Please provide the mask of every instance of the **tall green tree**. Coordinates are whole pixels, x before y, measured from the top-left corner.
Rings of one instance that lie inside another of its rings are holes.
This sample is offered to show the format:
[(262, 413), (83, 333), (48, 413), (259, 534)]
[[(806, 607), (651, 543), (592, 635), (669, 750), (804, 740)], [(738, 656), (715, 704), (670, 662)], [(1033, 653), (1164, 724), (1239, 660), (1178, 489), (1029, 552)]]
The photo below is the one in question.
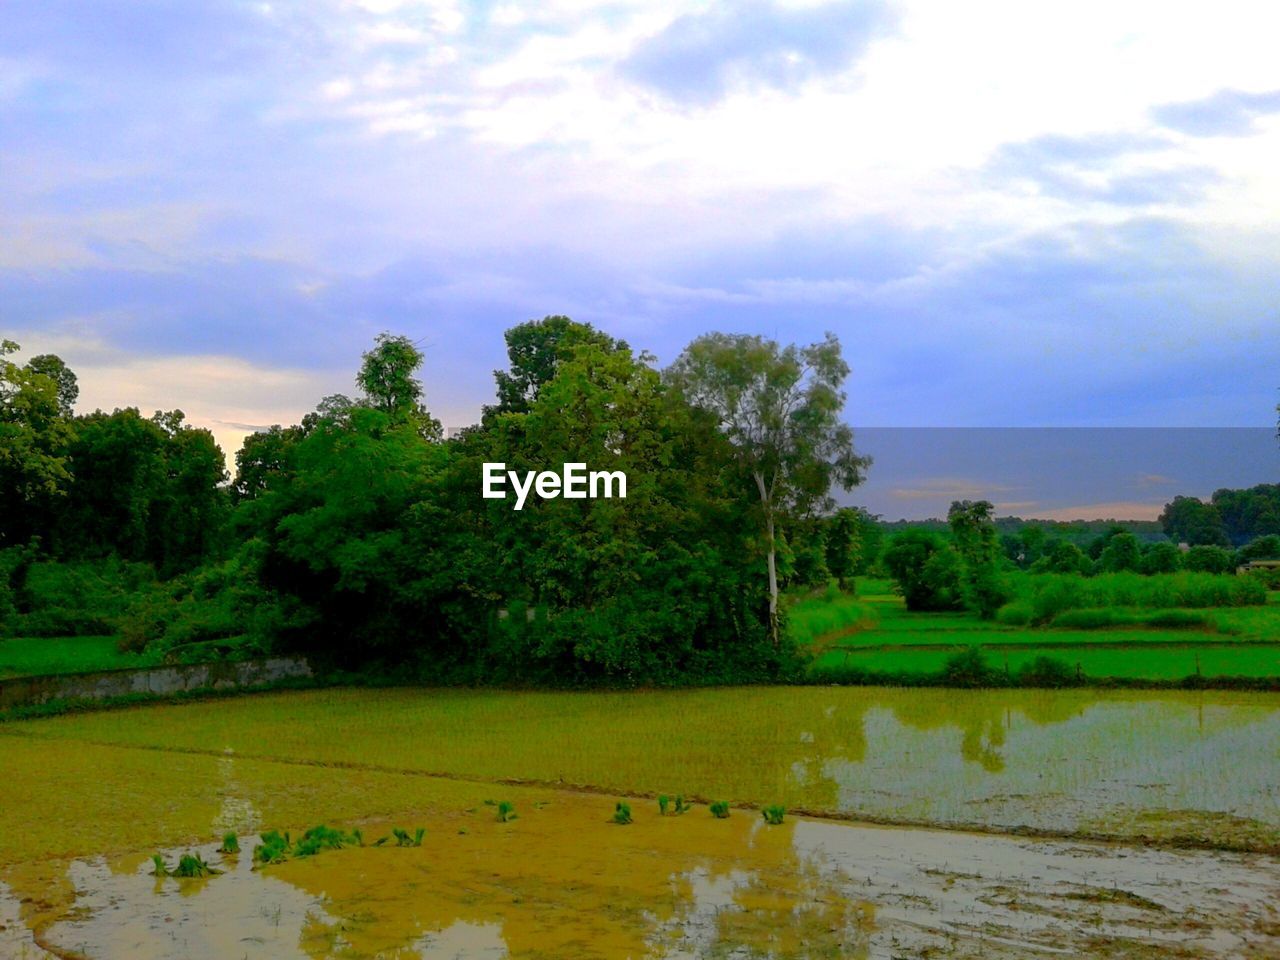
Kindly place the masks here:
[(776, 645), (779, 641), (777, 556), (780, 519), (790, 510), (804, 510), (828, 501), (833, 483), (847, 490), (860, 483), (871, 459), (855, 454), (852, 429), (840, 419), (846, 396), (841, 387), (849, 372), (836, 337), (829, 332), (824, 340), (806, 347), (785, 346), (759, 336), (712, 333), (695, 339), (668, 370), (669, 381), (689, 403), (713, 416), (735, 448), (741, 467), (755, 488), (763, 527), (769, 592), (770, 631)]
[(32, 358), (26, 366), (29, 371), (48, 377), (56, 386), (59, 408), (62, 416), (69, 418), (74, 415), (74, 407), (79, 395), (78, 377), (59, 356), (49, 354), (43, 354)]
[(45, 371), (53, 368), (47, 357), (41, 363), (20, 365), (7, 358), (20, 349), (18, 343), (0, 339), (0, 547), (23, 542), (37, 533), (54, 502), (65, 494), (72, 478), (67, 465), (67, 449), (74, 434), (62, 403), (59, 380)]
[(1185, 542), (1192, 546), (1203, 545), (1228, 546), (1230, 542), (1218, 510), (1212, 503), (1206, 503), (1197, 498), (1177, 495), (1170, 503), (1166, 504), (1159, 518), (1166, 535), (1175, 542)]
[(531, 320), (511, 328), (504, 334), (509, 362), (509, 371), (494, 371), (498, 397), (497, 405), (486, 409), (486, 419), (500, 413), (523, 413), (529, 411), (543, 386), (553, 379), (560, 365), (570, 359), (579, 347), (590, 347), (604, 352), (629, 351), (628, 345), (586, 323), (576, 322), (563, 315), (551, 315), (538, 320)]
[(994, 522), (994, 505), (988, 501), (955, 501), (950, 506), (948, 518), (954, 546), (962, 561), (964, 570), (964, 589), (966, 604), (986, 619), (993, 617), (997, 609), (1010, 599), (1011, 592), (999, 571), (1002, 552), (999, 538)]
[(376, 337), (374, 347), (363, 355), (361, 367), (356, 379), (364, 394), (368, 405), (386, 414), (392, 423), (413, 422), (425, 439), (435, 440), (441, 437), (441, 426), (427, 411), (422, 402), (423, 385), (416, 375), (424, 360), (423, 354), (408, 337), (383, 332)]

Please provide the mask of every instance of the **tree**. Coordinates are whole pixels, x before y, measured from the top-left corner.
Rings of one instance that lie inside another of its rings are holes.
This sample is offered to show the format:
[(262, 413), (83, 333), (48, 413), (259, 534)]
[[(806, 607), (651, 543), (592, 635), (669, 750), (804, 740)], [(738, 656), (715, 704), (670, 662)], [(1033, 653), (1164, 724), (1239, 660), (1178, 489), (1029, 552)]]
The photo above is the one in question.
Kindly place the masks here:
[(439, 422), (430, 416), (421, 402), (423, 387), (415, 375), (425, 358), (409, 338), (384, 332), (375, 337), (375, 347), (363, 354), (361, 368), (355, 380), (364, 392), (367, 405), (388, 415), (392, 423), (414, 422), (425, 439), (440, 439), (441, 429)]
[(1185, 542), (1192, 546), (1201, 545), (1229, 546), (1229, 541), (1217, 508), (1194, 497), (1176, 496), (1172, 502), (1166, 504), (1159, 518), (1166, 535), (1174, 542)]
[(964, 565), (964, 592), (967, 605), (978, 612), (982, 618), (989, 619), (995, 615), (996, 610), (1010, 599), (1011, 591), (998, 572), (1002, 551), (993, 519), (994, 505), (988, 501), (956, 501), (951, 504), (948, 515), (954, 545)]
[(73, 416), (75, 403), (79, 396), (78, 377), (64, 362), (61, 358), (51, 354), (43, 354), (32, 358), (26, 366), (29, 371), (46, 376), (55, 383), (60, 412), (64, 418)]
[(1167, 542), (1158, 542), (1150, 545), (1143, 551), (1140, 568), (1142, 573), (1148, 574), (1174, 573), (1182, 567), (1182, 557), (1181, 552), (1175, 544)]
[(255, 432), (246, 437), (241, 448), (236, 453), (236, 476), (231, 489), (232, 498), (237, 503), (254, 499), (264, 494), (275, 479), (291, 471), (297, 443), (305, 436), (305, 431), (299, 426), (283, 427), (277, 424), (264, 431)]
[(538, 320), (531, 320), (511, 328), (505, 334), (510, 371), (494, 371), (498, 397), (498, 404), (485, 410), (486, 421), (496, 414), (528, 412), (543, 386), (552, 380), (561, 364), (570, 359), (579, 347), (593, 347), (607, 352), (630, 351), (627, 344), (595, 329), (591, 324), (576, 322), (565, 316), (555, 315)]
[(770, 632), (776, 646), (779, 642), (777, 555), (779, 518), (789, 509), (805, 509), (827, 501), (833, 482), (848, 490), (860, 482), (871, 460), (854, 453), (852, 430), (839, 419), (847, 395), (840, 388), (849, 372), (836, 337), (829, 332), (823, 341), (807, 347), (785, 346), (759, 336), (715, 334), (701, 336), (690, 344), (668, 371), (669, 381), (692, 406), (710, 412), (735, 448), (740, 464), (754, 484), (763, 521), (769, 590)]
[(895, 580), (909, 610), (918, 611), (939, 611), (961, 609), (964, 600), (963, 563), (957, 551), (939, 534), (929, 530), (908, 529), (891, 538), (882, 559), (891, 577)]
[(825, 561), (829, 574), (837, 579), (841, 588), (847, 588), (854, 575), (861, 552), (860, 518), (858, 510), (846, 507), (838, 510), (824, 524)]
[(1141, 565), (1141, 551), (1136, 537), (1127, 531), (1113, 536), (1102, 552), (1099, 560), (1101, 570), (1107, 572), (1138, 571)]
[(67, 447), (74, 435), (60, 402), (58, 381), (28, 364), (20, 366), (6, 357), (19, 349), (19, 345), (9, 340), (0, 340), (0, 547), (15, 542), (24, 542), (35, 533), (37, 514), (46, 514), (53, 501), (65, 494), (71, 478), (67, 466)]

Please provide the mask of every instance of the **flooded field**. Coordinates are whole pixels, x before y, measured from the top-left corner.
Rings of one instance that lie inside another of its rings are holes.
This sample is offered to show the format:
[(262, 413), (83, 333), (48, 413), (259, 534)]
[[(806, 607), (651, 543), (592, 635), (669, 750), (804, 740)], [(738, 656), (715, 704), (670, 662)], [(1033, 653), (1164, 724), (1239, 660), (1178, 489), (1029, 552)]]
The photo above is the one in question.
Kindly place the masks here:
[[(0, 727), (0, 956), (167, 957), (765, 957), (1280, 956), (1280, 698), (1240, 694), (977, 692), (807, 688), (751, 688), (670, 693), (586, 694), (344, 690), (272, 695), (94, 714)], [(361, 830), (368, 844), (253, 868), (253, 836), (269, 828), (300, 832), (319, 823)], [(160, 851), (170, 864), (191, 850), (226, 872), (207, 879), (153, 878), (150, 855)], [(1058, 839), (850, 823), (795, 815), (797, 810), (853, 818), (1058, 834)], [(719, 821), (701, 803), (682, 816), (658, 816), (658, 792), (733, 802), (732, 816)], [(422, 847), (373, 846), (396, 826), (427, 828)], [(793, 811), (781, 826), (767, 826), (749, 806), (783, 802)], [(619, 798), (630, 798), (636, 822), (622, 827), (608, 821)], [(236, 858), (215, 853), (223, 832), (237, 831), (244, 851)], [(1083, 841), (1072, 834), (1154, 840), (1160, 847)], [(493, 800), (512, 801), (519, 817), (498, 823)]]

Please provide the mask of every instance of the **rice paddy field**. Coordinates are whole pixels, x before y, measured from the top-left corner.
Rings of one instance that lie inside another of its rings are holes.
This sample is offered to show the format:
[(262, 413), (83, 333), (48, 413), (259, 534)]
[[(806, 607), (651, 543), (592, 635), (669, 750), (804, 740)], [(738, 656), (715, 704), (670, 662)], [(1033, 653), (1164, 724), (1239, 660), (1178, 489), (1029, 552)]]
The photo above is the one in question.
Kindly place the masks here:
[(1176, 681), (1188, 678), (1280, 678), (1280, 593), (1271, 593), (1266, 606), (1172, 611), (1172, 617), (1183, 616), (1187, 623), (1176, 627), (1140, 625), (1144, 617), (1158, 623), (1169, 620), (1171, 611), (1131, 611), (1125, 615), (1133, 622), (1092, 629), (1010, 626), (982, 620), (972, 613), (925, 613), (908, 611), (887, 580), (862, 580), (857, 597), (800, 599), (791, 609), (792, 628), (815, 654), (812, 669), (818, 674), (849, 669), (902, 676), (936, 674), (955, 653), (975, 646), (993, 668), (1013, 674), (1039, 657), (1052, 657), (1087, 681)]
[[(413, 689), (305, 691), (146, 707), (0, 724), (0, 956), (29, 957), (764, 958), (869, 957), (1275, 957), (1280, 949), (1280, 701), (1270, 694), (1223, 691), (969, 691), (860, 687), (778, 687), (578, 694)], [(317, 824), (362, 832), (363, 843), (262, 865), (251, 853), (260, 835), (275, 829), (298, 837)], [(154, 877), (153, 854), (172, 867), (183, 854), (198, 855), (221, 873), (201, 878)], [(692, 809), (661, 815), (658, 795), (684, 795)], [(376, 840), (425, 828), (420, 847)], [(766, 824), (759, 810), (775, 803), (788, 809), (781, 825)], [(217, 852), (226, 832), (239, 835), (239, 855)], [(612, 823), (618, 802), (629, 804), (633, 823)], [(729, 817), (712, 816), (709, 802), (727, 802)]]

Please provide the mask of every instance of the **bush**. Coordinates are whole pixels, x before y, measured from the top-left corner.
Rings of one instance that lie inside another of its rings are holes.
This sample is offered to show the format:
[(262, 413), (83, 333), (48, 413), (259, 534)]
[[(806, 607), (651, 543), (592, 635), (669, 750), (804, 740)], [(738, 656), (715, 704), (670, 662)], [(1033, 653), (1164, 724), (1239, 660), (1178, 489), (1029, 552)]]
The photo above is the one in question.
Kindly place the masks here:
[(963, 564), (959, 555), (943, 537), (927, 530), (910, 529), (894, 536), (885, 552), (883, 562), (895, 581), (908, 609), (915, 611), (938, 611), (962, 609), (964, 599)]
[(1000, 678), (996, 671), (988, 664), (979, 647), (973, 646), (948, 658), (943, 667), (942, 676), (947, 685), (959, 687), (981, 687), (998, 685)]
[(1046, 656), (1037, 656), (1033, 661), (1023, 666), (1018, 672), (1018, 680), (1021, 685), (1056, 688), (1076, 685), (1082, 678), (1078, 677), (1075, 670), (1062, 660)]
[(1231, 552), (1221, 547), (1200, 545), (1191, 547), (1183, 558), (1183, 567), (1186, 571), (1216, 574), (1225, 574), (1234, 572), (1236, 565), (1234, 556)]
[[(1067, 575), (1040, 574), (1027, 577), (1027, 588), (1033, 623), (1042, 624), (1052, 621), (1061, 626), (1060, 615), (1069, 610), (1088, 610), (1117, 607), (1158, 609), (1182, 607), (1191, 608), (1228, 607), (1266, 604), (1266, 587), (1259, 581), (1251, 577), (1185, 572), (1146, 576), (1131, 573), (1104, 574), (1088, 579)], [(1083, 615), (1082, 626), (1089, 615)]]
[(997, 610), (995, 617), (997, 623), (1009, 626), (1024, 626), (1029, 624), (1033, 617), (1033, 609), (1029, 602), (1022, 600), (1016, 600), (1006, 604)]
[(1119, 625), (1132, 623), (1132, 617), (1119, 610), (1111, 608), (1084, 608), (1065, 611), (1055, 616), (1051, 625), (1056, 628), (1089, 630), (1104, 629)]

